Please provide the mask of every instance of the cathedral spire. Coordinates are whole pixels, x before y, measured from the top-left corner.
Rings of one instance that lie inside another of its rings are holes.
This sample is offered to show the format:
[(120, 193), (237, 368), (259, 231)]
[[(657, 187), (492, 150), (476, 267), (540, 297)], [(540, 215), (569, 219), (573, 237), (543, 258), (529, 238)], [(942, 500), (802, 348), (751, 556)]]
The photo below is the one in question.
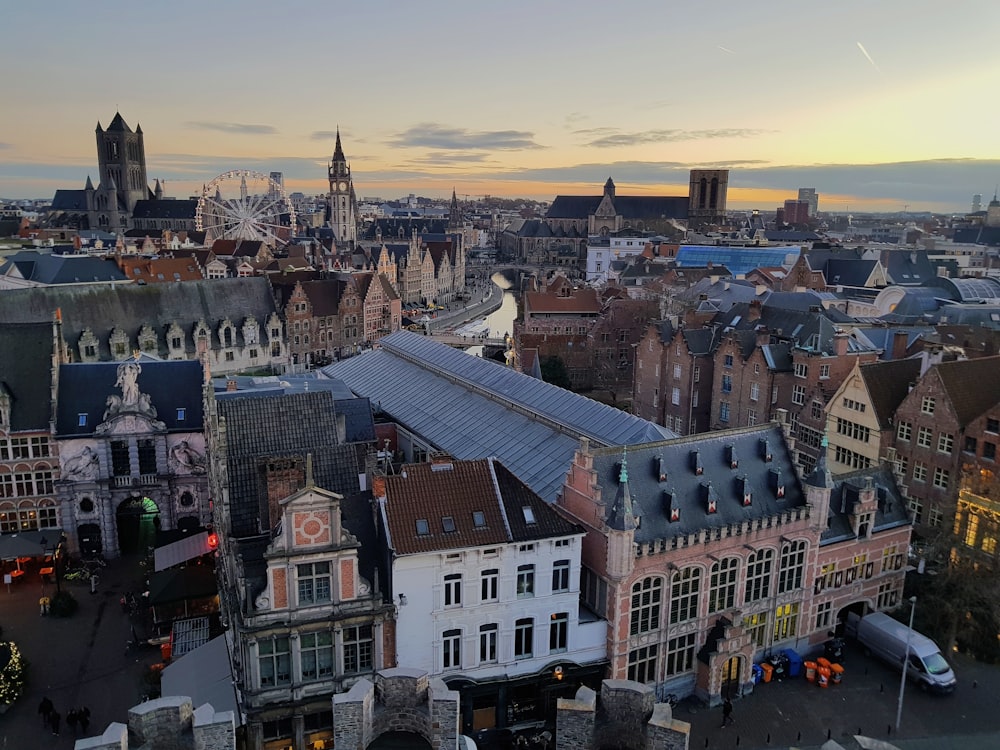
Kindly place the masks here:
[(341, 143), (341, 137), (339, 131), (339, 124), (336, 129), (336, 135), (335, 148), (333, 156), (333, 162), (346, 161)]
[(634, 530), (638, 526), (628, 483), (627, 462), (627, 447), (623, 447), (622, 457), (619, 472), (619, 483), (608, 524), (610, 528), (618, 530)]

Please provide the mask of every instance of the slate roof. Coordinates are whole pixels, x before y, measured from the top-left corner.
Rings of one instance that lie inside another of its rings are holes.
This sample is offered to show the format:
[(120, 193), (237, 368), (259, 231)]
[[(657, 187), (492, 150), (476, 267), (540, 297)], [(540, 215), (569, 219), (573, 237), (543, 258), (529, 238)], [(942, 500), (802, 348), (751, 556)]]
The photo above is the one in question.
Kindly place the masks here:
[[(121, 395), (121, 388), (115, 385), (119, 362), (73, 363), (60, 365), (56, 413), (56, 438), (67, 438), (93, 435), (96, 427), (103, 422), (107, 398), (112, 395)], [(148, 394), (152, 405), (157, 411), (156, 419), (164, 423), (168, 432), (199, 432), (203, 430), (202, 382), (203, 372), (201, 364), (194, 361), (153, 361), (143, 358), (138, 379), (139, 392)], [(80, 425), (81, 415), (86, 415), (85, 424)]]
[(648, 442), (674, 436), (674, 432), (611, 407), (538, 380), (491, 361), (472, 356), (412, 332), (400, 331), (379, 340), (380, 348), (331, 364), (322, 370), (326, 376), (342, 379), (354, 393), (369, 398), (375, 407), (456, 459), (471, 459), (495, 456), (548, 502), (554, 501), (582, 435), (598, 445)]
[(956, 243), (965, 243), (978, 244), (990, 246), (1000, 246), (1000, 227), (981, 226), (977, 226), (957, 228), (954, 233), (953, 240)]
[(198, 201), (193, 199), (144, 199), (136, 202), (132, 212), (133, 218), (144, 219), (175, 219), (194, 220)]
[(7, 262), (0, 266), (0, 274), (9, 275), (14, 266), (22, 278), (45, 285), (72, 284), (87, 282), (127, 281), (126, 276), (113, 261), (102, 258), (45, 254), (32, 250), (24, 250), (7, 257)]
[(831, 494), (827, 528), (820, 535), (820, 546), (856, 539), (849, 517), (854, 505), (858, 502), (860, 492), (869, 481), (875, 490), (878, 505), (872, 525), (873, 533), (910, 524), (910, 519), (906, 502), (895, 480), (894, 474), (885, 463), (874, 467), (836, 476)]
[[(386, 499), (380, 506), (392, 549), (399, 555), (523, 542), (582, 533), (582, 529), (565, 519), (493, 457), (479, 460), (459, 461), (441, 459), (436, 463), (406, 464), (398, 475), (386, 477)], [(476, 526), (474, 513), (483, 513), (482, 525)]]
[(87, 189), (57, 189), (48, 211), (53, 212), (60, 211), (71, 212), (88, 211)]
[(985, 357), (968, 360), (961, 360), (939, 363), (932, 368), (938, 375), (955, 411), (960, 427), (964, 427), (1000, 401), (1000, 357)]
[(830, 259), (825, 266), (824, 273), (827, 284), (860, 287), (864, 287), (869, 281), (872, 274), (880, 264), (877, 260), (852, 259)]
[[(771, 295), (761, 308), (759, 318), (751, 321), (748, 316), (750, 306), (745, 303), (734, 305), (726, 312), (719, 315), (715, 321), (724, 329), (743, 330), (751, 331), (760, 325), (766, 326), (771, 333), (791, 340), (799, 348), (832, 354), (834, 347), (834, 336), (840, 328), (839, 324), (846, 316), (836, 310), (823, 310), (816, 312), (809, 310), (787, 309), (770, 303), (776, 295)], [(866, 340), (850, 337), (848, 343), (848, 352), (874, 351)]]
[(770, 242), (812, 242), (820, 239), (820, 235), (813, 231), (809, 230), (764, 230), (764, 236)]
[(0, 320), (15, 323), (51, 321), (56, 309), (62, 309), (64, 338), (70, 346), (76, 346), (83, 331), (89, 327), (100, 341), (99, 358), (106, 360), (112, 359), (107, 340), (113, 327), (121, 327), (135, 344), (140, 328), (147, 323), (159, 334), (161, 347), (165, 347), (164, 333), (174, 321), (185, 331), (188, 353), (194, 353), (193, 331), (196, 323), (203, 319), (210, 328), (213, 345), (218, 346), (218, 324), (227, 317), (237, 327), (236, 344), (242, 343), (242, 322), (250, 315), (263, 325), (276, 309), (265, 278), (251, 277), (140, 285), (133, 284), (56, 286), (6, 290), (0, 296)]
[[(687, 196), (678, 197), (656, 196), (628, 196), (616, 195), (612, 200), (616, 213), (626, 219), (639, 220), (688, 219), (689, 200)], [(585, 219), (594, 214), (604, 197), (603, 195), (593, 196), (577, 196), (557, 195), (546, 214), (547, 219), (562, 218)]]
[[(638, 446), (628, 445), (626, 455), (628, 488), (634, 514), (640, 518), (634, 541), (641, 543), (687, 535), (703, 529), (717, 529), (755, 519), (771, 517), (806, 504), (803, 490), (780, 426), (768, 424), (753, 427), (713, 432)], [(593, 451), (593, 462), (609, 522), (615, 510), (613, 500), (619, 492), (623, 447), (610, 447)], [(716, 513), (708, 513), (708, 496), (716, 499)], [(679, 520), (671, 521), (671, 508), (679, 508)], [(751, 505), (744, 505), (744, 491), (751, 492)], [(779, 482), (784, 488), (783, 499), (776, 496)], [(732, 468), (733, 449), (737, 458), (737, 468)], [(700, 475), (695, 471), (696, 462), (703, 468)]]
[(886, 271), (887, 278), (892, 284), (903, 285), (912, 285), (921, 284), (931, 280), (937, 276), (936, 270), (928, 255), (927, 250), (884, 250), (881, 255), (881, 261)]
[(313, 457), (313, 477), (316, 486), (349, 497), (359, 492), (358, 476), (364, 468), (354, 447), (337, 443), (336, 413), (332, 394), (327, 391), (261, 397), (218, 399), (218, 414), (226, 420), (226, 458), (228, 470), (231, 532), (234, 537), (251, 537), (270, 530), (267, 496), (262, 480), (261, 466), (267, 459), (295, 457), (304, 460), (310, 452)]
[(53, 341), (52, 323), (8, 324), (0, 325), (0, 387), (11, 400), (10, 426), (13, 432), (25, 431), (48, 430), (51, 416), (51, 396)]
[(881, 429), (890, 429), (897, 408), (909, 393), (910, 387), (920, 379), (921, 360), (917, 359), (901, 359), (860, 365), (859, 371), (868, 392), (871, 404)]

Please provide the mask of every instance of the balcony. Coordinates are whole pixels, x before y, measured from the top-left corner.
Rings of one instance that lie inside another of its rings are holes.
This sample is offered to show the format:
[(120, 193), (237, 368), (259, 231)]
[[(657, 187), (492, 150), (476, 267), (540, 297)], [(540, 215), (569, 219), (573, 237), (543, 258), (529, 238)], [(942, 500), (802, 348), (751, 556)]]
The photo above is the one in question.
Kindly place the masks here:
[(113, 484), (115, 488), (122, 488), (146, 486), (158, 485), (158, 476), (155, 474), (144, 474), (137, 476), (117, 476), (113, 477)]

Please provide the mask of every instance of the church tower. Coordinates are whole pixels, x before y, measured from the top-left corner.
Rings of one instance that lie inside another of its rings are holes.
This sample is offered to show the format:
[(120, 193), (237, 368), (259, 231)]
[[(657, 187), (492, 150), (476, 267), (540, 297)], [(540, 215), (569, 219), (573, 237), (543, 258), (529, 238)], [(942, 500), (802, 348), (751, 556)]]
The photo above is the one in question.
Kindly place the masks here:
[(130, 217), (137, 201), (150, 198), (147, 176), (143, 134), (140, 126), (133, 132), (118, 112), (106, 130), (98, 122), (96, 132), (99, 167), (99, 184), (106, 188), (114, 187), (118, 205), (116, 207), (108, 206), (109, 211), (113, 208)]
[(334, 239), (338, 246), (353, 247), (357, 239), (356, 202), (351, 175), (351, 171), (343, 152), (338, 126), (336, 137), (335, 151), (328, 169), (329, 193), (330, 225), (333, 231)]

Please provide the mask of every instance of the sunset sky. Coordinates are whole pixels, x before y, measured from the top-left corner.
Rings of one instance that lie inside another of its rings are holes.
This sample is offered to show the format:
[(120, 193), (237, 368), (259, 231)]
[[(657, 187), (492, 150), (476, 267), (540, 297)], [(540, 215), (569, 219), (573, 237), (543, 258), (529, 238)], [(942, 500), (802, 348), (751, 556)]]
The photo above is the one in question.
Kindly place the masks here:
[(1000, 4), (984, 1), (872, 0), (679, 3), (666, 0), (460, 2), (456, 0), (341, 2), (76, 2), (51, 0), (43, 5), (6, 3), (2, 15), (0, 137), (0, 198), (51, 197), (57, 188), (82, 188), (88, 174), (97, 180), (95, 124), (107, 126), (118, 109), (130, 127), (143, 126), (149, 181), (166, 180), (166, 194), (185, 198), (221, 172), (238, 168), (284, 172), (287, 190), (322, 193), (338, 125), (359, 197), (446, 196), (516, 195), (548, 200), (558, 193), (597, 194), (609, 175), (621, 194), (686, 194), (688, 169), (695, 166), (730, 167), (730, 207), (771, 210), (803, 185), (820, 190), (820, 210), (968, 210), (975, 192), (990, 200), (1000, 176), (996, 83), (1000, 78)]

